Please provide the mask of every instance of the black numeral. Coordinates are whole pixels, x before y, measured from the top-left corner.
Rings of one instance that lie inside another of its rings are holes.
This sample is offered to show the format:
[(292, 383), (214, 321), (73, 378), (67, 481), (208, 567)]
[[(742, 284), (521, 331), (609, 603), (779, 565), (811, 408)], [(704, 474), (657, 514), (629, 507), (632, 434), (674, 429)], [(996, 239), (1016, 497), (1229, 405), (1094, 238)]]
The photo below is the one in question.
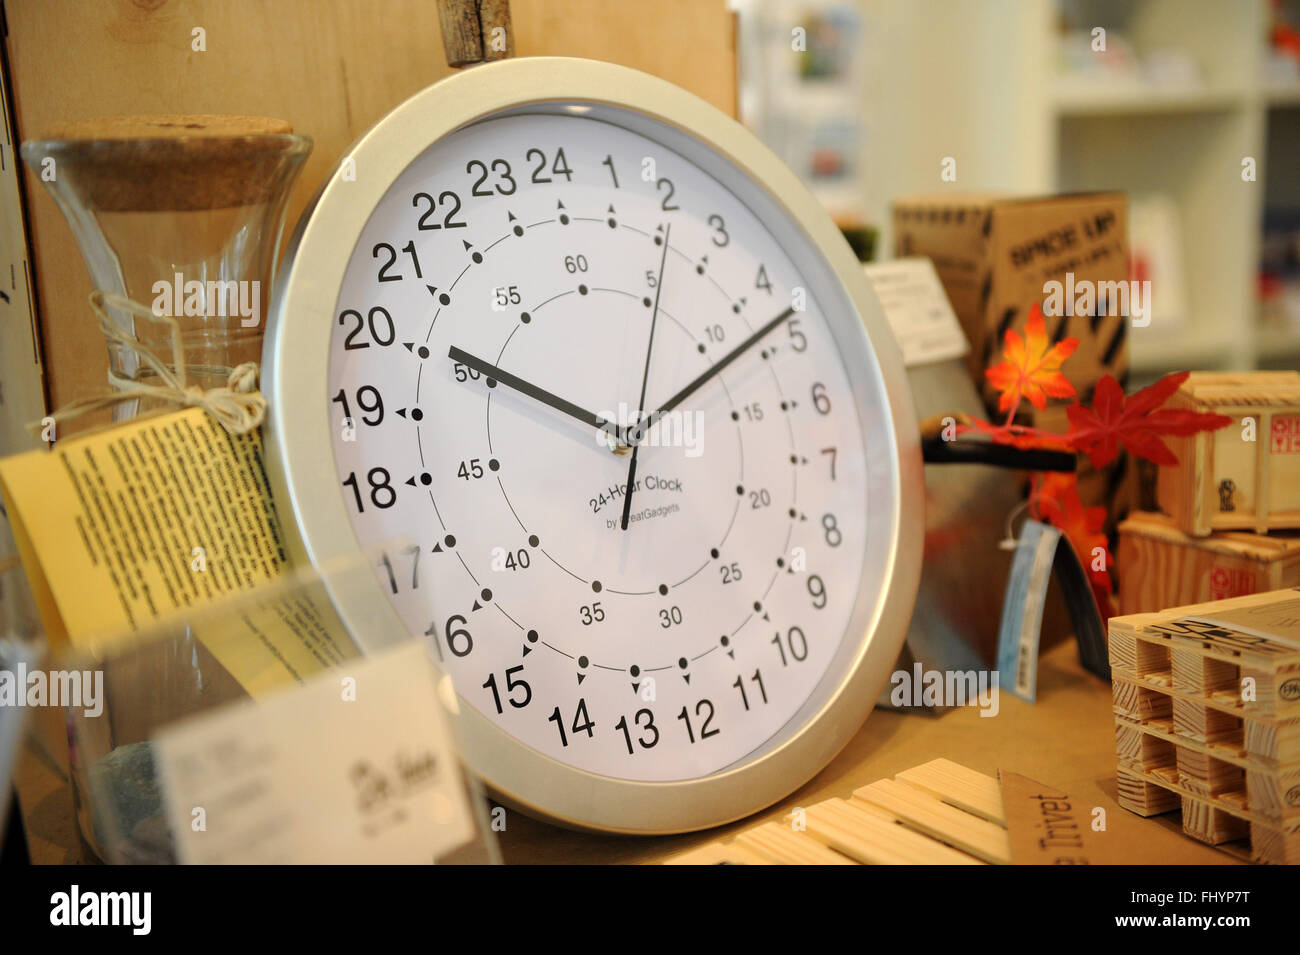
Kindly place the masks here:
[[(519, 665), (506, 669), (505, 676), (507, 702), (514, 708), (521, 709), (527, 706), (532, 700), (532, 691), (530, 686), (523, 678), (515, 679), (514, 674), (523, 671), (524, 665)], [(491, 674), (482, 686), (491, 691), (498, 714), (504, 713), (500, 694), (497, 687), (495, 674)], [(519, 700), (515, 699), (515, 690), (523, 690), (523, 698)]]
[(480, 175), (471, 186), (471, 196), (492, 196), (493, 190), (500, 195), (513, 195), (517, 188), (517, 184), (511, 174), (511, 167), (505, 159), (496, 159), (491, 162), (491, 170), (499, 177), (490, 189), (479, 188), (488, 180), (489, 173), (487, 164), (479, 160), (472, 160), (467, 163), (465, 170), (467, 174), (472, 174), (476, 166), (480, 171)]
[(826, 393), (826, 388), (823, 383), (817, 382), (812, 385), (811, 392), (811, 396), (814, 406), (819, 413), (823, 415), (829, 414), (831, 407), (831, 403)]
[(807, 579), (807, 588), (813, 599), (813, 607), (816, 609), (822, 609), (826, 607), (828, 600), (825, 584), (818, 574), (811, 574)]
[[(531, 175), (531, 182), (538, 184), (545, 184), (553, 182), (551, 176), (545, 175), (547, 162), (545, 153), (540, 149), (533, 147), (526, 152), (526, 158), (531, 161), (536, 157), (537, 164)], [(572, 169), (568, 166), (563, 148), (559, 148), (550, 169), (551, 174), (556, 176), (561, 175), (565, 176), (567, 182), (572, 180)]]
[[(461, 201), (456, 193), (448, 189), (439, 194), (436, 202), (431, 194), (422, 192), (415, 194), (412, 200), (413, 207), (420, 208), (422, 200), (428, 206), (417, 221), (417, 228), (423, 231), (447, 228), (467, 227), (467, 222), (455, 221), (454, 217), (461, 210)], [(438, 206), (449, 207), (445, 213), (442, 223), (428, 221)]]
[(658, 179), (656, 185), (657, 191), (664, 191), (666, 186), (666, 193), (663, 197), (661, 203), (661, 209), (664, 211), (676, 211), (681, 208), (677, 205), (670, 202), (675, 193), (675, 187), (671, 180), (665, 177)]
[[(659, 729), (655, 726), (653, 713), (648, 709), (643, 708), (637, 711), (634, 717), (634, 725), (642, 726), (642, 718), (645, 717), (644, 731), (636, 741), (643, 749), (653, 748), (659, 740)], [(630, 756), (634, 753), (633, 741), (626, 717), (622, 716), (616, 725), (616, 729), (620, 730), (624, 734), (626, 747)], [(647, 741), (646, 733), (652, 734)]]
[[(455, 657), (464, 657), (470, 654), (473, 648), (473, 638), (466, 626), (468, 620), (462, 615), (456, 614), (449, 617), (442, 628), (444, 637), (447, 647)], [(442, 645), (438, 638), (438, 628), (435, 622), (425, 631), (425, 635), (431, 637), (439, 658), (443, 659)]]
[(801, 628), (796, 626), (790, 628), (783, 642), (780, 632), (776, 633), (771, 643), (775, 644), (778, 648), (783, 666), (788, 666), (787, 649), (789, 650), (789, 655), (795, 662), (801, 662), (806, 659), (808, 651), (806, 638)]
[[(369, 385), (359, 387), (356, 393), (356, 399), (359, 406), (366, 414), (361, 417), (364, 424), (371, 426), (378, 426), (384, 418), (384, 407), (382, 398), (377, 388)], [(330, 401), (341, 404), (345, 421), (352, 422), (352, 414), (345, 389), (341, 389)]]
[[(756, 684), (763, 704), (768, 703), (760, 670), (756, 669), (749, 679)], [(742, 704), (747, 712), (750, 708), (749, 700), (745, 689), (742, 676), (738, 675), (732, 686), (739, 690), (742, 700)]]
[(395, 339), (395, 328), (391, 315), (383, 308), (377, 306), (370, 309), (365, 320), (357, 310), (349, 309), (341, 312), (337, 324), (346, 325), (348, 316), (355, 318), (356, 324), (344, 339), (344, 350), (368, 348), (372, 342), (366, 341), (354, 341), (367, 325), (370, 337), (376, 345), (383, 347), (391, 345)]
[(719, 247), (724, 247), (729, 244), (729, 236), (725, 228), (725, 223), (723, 219), (720, 215), (714, 214), (709, 216), (708, 221), (710, 225), (714, 227), (714, 235), (711, 237), (714, 244)]
[(832, 547), (839, 547), (842, 541), (842, 533), (838, 527), (835, 515), (829, 513), (824, 514), (821, 522), (824, 529), (827, 544)]
[[(694, 713), (696, 717), (704, 717), (700, 729), (700, 739), (702, 740), (719, 734), (721, 729), (709, 727), (714, 717), (714, 707), (711, 701), (707, 699), (703, 699), (697, 702)], [(695, 744), (697, 740), (687, 707), (683, 706), (676, 718), (684, 722), (690, 743)]]
[[(389, 472), (380, 466), (369, 470), (367, 474), (367, 480), (370, 487), (369, 494), (370, 500), (373, 505), (381, 509), (385, 509), (392, 506), (396, 500), (396, 492), (391, 485)], [(355, 502), (359, 513), (364, 513), (364, 507), (362, 498), (355, 472), (351, 472), (347, 478), (341, 483), (353, 490)]]
[[(421, 548), (416, 544), (401, 551), (411, 557), (411, 589), (418, 589), (418, 570)], [(390, 588), (393, 594), (397, 594), (399, 590), (399, 584), (391, 560), (385, 551), (381, 558), (380, 562), (386, 570)]]
[[(571, 731), (575, 734), (585, 731), (590, 738), (593, 734), (594, 724), (588, 715), (585, 698), (580, 698), (571, 726)], [(563, 718), (557, 705), (547, 720), (555, 723), (559, 732), (562, 744), (565, 748), (569, 745), (563, 724)], [(585, 722), (580, 723), (580, 719)]]

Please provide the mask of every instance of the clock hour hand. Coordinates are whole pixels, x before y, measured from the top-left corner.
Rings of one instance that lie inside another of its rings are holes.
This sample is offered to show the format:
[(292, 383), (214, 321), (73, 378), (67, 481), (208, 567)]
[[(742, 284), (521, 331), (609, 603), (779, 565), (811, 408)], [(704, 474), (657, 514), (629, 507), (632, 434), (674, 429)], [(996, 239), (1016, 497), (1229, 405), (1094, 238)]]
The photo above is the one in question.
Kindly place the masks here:
[(624, 437), (617, 425), (552, 393), (514, 375), (455, 346), (450, 346), (448, 356), (451, 360), (463, 364), (497, 382), (596, 429), (607, 432), (622, 444)]
[(670, 412), (764, 337), (794, 314), (793, 307), (786, 309), (763, 325), (735, 348), (672, 396), (657, 410), (633, 427), (628, 429), (627, 443), (635, 447), (642, 441), (650, 428), (662, 417)]

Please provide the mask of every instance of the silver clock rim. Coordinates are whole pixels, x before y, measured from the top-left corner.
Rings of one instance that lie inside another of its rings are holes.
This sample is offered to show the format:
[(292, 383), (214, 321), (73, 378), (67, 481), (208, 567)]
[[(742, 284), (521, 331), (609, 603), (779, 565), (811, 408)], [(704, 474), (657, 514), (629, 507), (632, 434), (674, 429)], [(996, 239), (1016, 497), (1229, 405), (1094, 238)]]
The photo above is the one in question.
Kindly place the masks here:
[[(645, 782), (598, 775), (562, 763), (518, 741), (467, 704), (460, 704), (456, 729), (466, 763), (501, 800), (566, 826), (604, 832), (659, 834), (708, 828), (748, 815), (779, 801), (822, 769), (856, 734), (883, 688), (906, 634), (920, 575), (924, 483), (916, 421), (901, 355), (859, 264), (826, 213), (790, 171), (746, 129), (702, 100), (654, 76), (608, 63), (567, 58), (537, 57), (495, 62), (442, 80), (399, 105), (351, 147), (299, 221), (281, 264), (264, 346), (262, 385), (271, 407), (264, 433), (267, 469), (290, 556), (320, 567), (360, 550), (335, 473), (328, 402), (322, 400), (329, 367), (329, 335), (321, 332), (321, 316), (333, 314), (348, 260), (371, 213), (407, 165), (438, 139), (479, 120), (508, 111), (563, 112), (563, 103), (593, 104), (644, 117), (648, 126), (665, 127), (744, 173), (767, 203), (802, 229), (833, 287), (861, 318), (861, 324), (843, 321), (843, 309), (824, 308), (853, 389), (862, 428), (877, 425), (877, 444), (867, 447), (871, 501), (863, 579), (840, 650), (814, 694), (768, 745), (710, 776), (667, 782)], [(367, 652), (409, 637), (375, 575), (359, 574), (326, 582), (337, 610), (351, 632), (383, 635), (360, 645)], [(887, 434), (890, 455), (871, 456)], [(883, 395), (873, 386), (873, 358)], [(342, 175), (349, 159), (354, 179)]]

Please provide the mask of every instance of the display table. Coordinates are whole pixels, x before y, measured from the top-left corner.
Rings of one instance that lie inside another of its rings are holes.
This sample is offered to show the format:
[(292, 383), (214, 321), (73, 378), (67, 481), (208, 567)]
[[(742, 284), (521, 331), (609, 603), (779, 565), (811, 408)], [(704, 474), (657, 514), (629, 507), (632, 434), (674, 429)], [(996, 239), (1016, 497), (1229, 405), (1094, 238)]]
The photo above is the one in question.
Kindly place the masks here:
[[(823, 772), (785, 800), (761, 814), (723, 828), (679, 836), (652, 838), (588, 835), (558, 828), (509, 811), (506, 831), (498, 834), (504, 861), (514, 864), (656, 863), (705, 842), (725, 838), (733, 831), (834, 796), (848, 797), (853, 789), (941, 756), (994, 776), (999, 768), (1014, 771), (1066, 791), (1083, 803), (1137, 819), (1116, 804), (1114, 723), (1109, 686), (1080, 669), (1073, 641), (1046, 650), (1040, 664), (1037, 704), (1031, 706), (1003, 692), (998, 715), (984, 719), (976, 707), (957, 708), (938, 716), (875, 711), (851, 743)], [(33, 862), (51, 864), (96, 861), (79, 837), (64, 769), (29, 739), (20, 760), (17, 782)], [(1144, 840), (1132, 846), (1133, 862), (1175, 864), (1233, 864), (1238, 859), (1182, 835), (1177, 813), (1138, 822)], [(42, 738), (55, 740), (61, 714), (51, 711), (40, 713)]]

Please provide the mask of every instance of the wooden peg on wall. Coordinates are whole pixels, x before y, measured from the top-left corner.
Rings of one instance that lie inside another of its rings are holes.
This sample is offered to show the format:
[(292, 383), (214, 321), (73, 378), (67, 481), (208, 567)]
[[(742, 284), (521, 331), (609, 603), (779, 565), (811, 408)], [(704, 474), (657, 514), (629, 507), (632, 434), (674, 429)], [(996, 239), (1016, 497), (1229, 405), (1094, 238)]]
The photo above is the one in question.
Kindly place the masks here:
[(481, 62), (507, 58), (513, 53), (514, 47), (509, 5), (509, 0), (437, 0), (446, 61), (451, 67), (459, 67)]

